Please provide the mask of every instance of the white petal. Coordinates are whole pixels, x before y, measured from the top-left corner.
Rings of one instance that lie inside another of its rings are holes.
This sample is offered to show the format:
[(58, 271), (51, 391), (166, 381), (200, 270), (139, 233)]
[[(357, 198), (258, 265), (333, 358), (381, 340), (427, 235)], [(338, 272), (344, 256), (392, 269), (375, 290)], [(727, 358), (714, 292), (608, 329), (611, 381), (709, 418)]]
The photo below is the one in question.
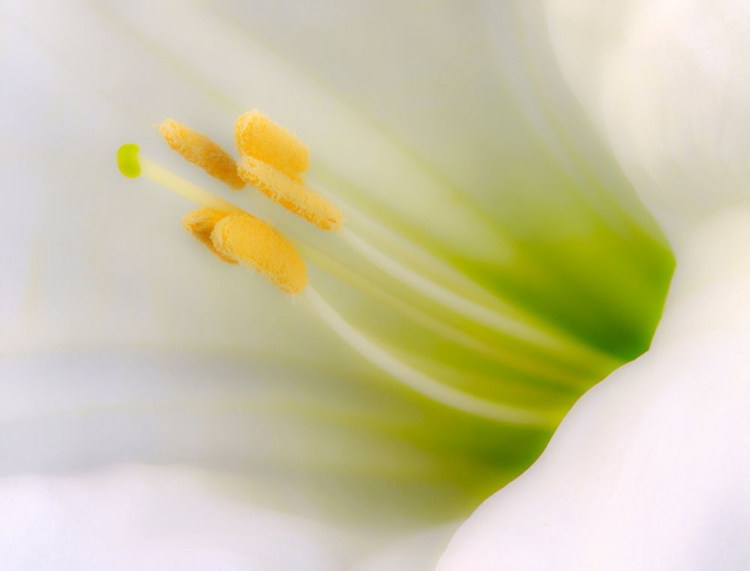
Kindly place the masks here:
[(351, 571), (433, 571), (438, 561), (440, 556), (457, 527), (459, 523), (452, 523), (446, 525), (421, 531), (419, 533), (400, 538), (387, 544), (362, 559), (353, 567)]
[[(310, 517), (335, 515), (348, 520), (413, 528), (423, 522), (458, 517), (490, 490), (494, 482), (517, 473), (540, 446), (544, 434), (518, 431), (496, 424), (477, 434), (476, 421), (464, 414), (442, 411), (404, 391), (395, 391), (376, 377), (364, 377), (331, 367), (322, 369), (241, 358), (112, 350), (107, 352), (82, 351), (0, 360), (0, 424), (0, 475), (31, 471), (75, 470), (122, 462), (185, 464), (252, 476), (274, 506), (308, 510)], [(502, 465), (485, 461), (488, 453), (504, 457)]]
[(0, 568), (25, 571), (93, 570), (206, 570), (327, 570), (343, 568), (355, 552), (359, 541), (355, 535), (298, 517), (257, 507), (238, 501), (238, 496), (249, 483), (208, 472), (183, 469), (159, 469), (140, 466), (123, 466), (91, 474), (50, 477), (26, 475), (0, 479), (0, 504), (3, 516), (0, 520)]
[(561, 426), (543, 457), (524, 475), (482, 506), (459, 532), (438, 569), (442, 570), (511, 568), (520, 570), (643, 569), (682, 570), (717, 569), (742, 570), (750, 557), (747, 531), (750, 525), (750, 495), (746, 484), (750, 476), (750, 455), (745, 438), (750, 428), (746, 408), (750, 393), (749, 360), (744, 354), (750, 335), (730, 331), (713, 331), (662, 347), (623, 368), (584, 397)]
[(726, 0), (718, 3), (707, 0), (639, 0), (611, 3), (592, 0), (547, 0), (549, 24), (554, 45), (569, 82), (602, 132), (611, 142), (617, 156), (647, 206), (657, 217), (675, 242), (700, 218), (749, 197), (750, 177), (747, 160), (750, 149), (750, 113), (746, 102), (750, 99), (750, 77), (746, 72), (750, 41), (747, 31), (750, 20), (750, 7), (743, 0)]
[(440, 571), (465, 569), (572, 570), (591, 569), (744, 570), (750, 558), (750, 488), (750, 448), (746, 445), (750, 424), (746, 403), (750, 402), (750, 366), (747, 294), (750, 283), (750, 208), (730, 212), (704, 225), (684, 252), (667, 309), (649, 353), (620, 369), (584, 396), (561, 425), (544, 454), (531, 469), (484, 504), (459, 531), (439, 565)]
[[(373, 119), (385, 133), (391, 134), (407, 154), (414, 154), (463, 194), (482, 200), (489, 211), (512, 226), (512, 217), (502, 212), (518, 207), (522, 192), (531, 204), (544, 187), (544, 200), (565, 204), (572, 198), (563, 187), (547, 193), (549, 178), (562, 177), (560, 166), (546, 156), (554, 139), (552, 120), (572, 120), (577, 111), (572, 105), (565, 109), (567, 116), (546, 117), (544, 106), (565, 96), (553, 73), (544, 70), (544, 88), (557, 90), (546, 94), (533, 91), (535, 68), (546, 55), (540, 45), (545, 33), (527, 39), (518, 14), (520, 2), (466, 4), (462, 2), (445, 2), (438, 7), (417, 2), (384, 2), (344, 7), (334, 0), (328, 0), (309, 5), (292, 2), (263, 1), (250, 4), (235, 0), (216, 1), (217, 11), (331, 87), (336, 95)], [(592, 191), (580, 180), (579, 192)]]

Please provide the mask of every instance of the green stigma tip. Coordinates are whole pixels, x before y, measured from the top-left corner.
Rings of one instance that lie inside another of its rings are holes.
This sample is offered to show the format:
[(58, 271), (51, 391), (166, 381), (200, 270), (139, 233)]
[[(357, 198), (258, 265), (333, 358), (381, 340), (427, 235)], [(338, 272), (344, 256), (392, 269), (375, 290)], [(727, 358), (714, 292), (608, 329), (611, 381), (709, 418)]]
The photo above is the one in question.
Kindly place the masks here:
[(141, 168), (138, 160), (139, 146), (135, 144), (125, 144), (118, 149), (117, 156), (118, 167), (120, 171), (125, 177), (132, 178), (137, 178), (141, 173)]

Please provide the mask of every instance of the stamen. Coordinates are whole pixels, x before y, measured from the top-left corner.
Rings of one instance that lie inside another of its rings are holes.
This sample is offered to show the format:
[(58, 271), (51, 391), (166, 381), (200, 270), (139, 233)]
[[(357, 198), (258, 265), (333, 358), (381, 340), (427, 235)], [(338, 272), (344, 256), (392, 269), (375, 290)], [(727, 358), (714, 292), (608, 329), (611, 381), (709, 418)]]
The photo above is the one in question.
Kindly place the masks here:
[(232, 259), (260, 272), (277, 287), (286, 293), (293, 294), (301, 292), (308, 283), (305, 264), (290, 241), (270, 225), (246, 213), (229, 214), (216, 224), (211, 235), (212, 244), (222, 256)]
[(286, 174), (255, 158), (245, 155), (239, 162), (237, 171), (241, 178), (260, 190), (275, 202), (323, 230), (337, 230), (341, 227), (343, 216), (339, 209), (318, 194), (310, 190), (302, 184), (290, 178)]
[(309, 166), (309, 154), (306, 146), (287, 131), (257, 111), (252, 111), (241, 116), (236, 123), (235, 134), (241, 157), (237, 167), (237, 174), (244, 180), (260, 190), (275, 202), (323, 230), (337, 230), (342, 224), (343, 216), (338, 208), (304, 185), (303, 175)]
[(223, 148), (207, 137), (172, 119), (167, 119), (160, 124), (159, 129), (164, 138), (171, 148), (176, 151), (185, 159), (201, 167), (210, 175), (220, 180), (233, 189), (242, 189), (245, 183), (237, 174), (236, 162)]
[(307, 147), (293, 135), (258, 111), (254, 110), (241, 115), (236, 123), (235, 130), (236, 143), (241, 154), (250, 156), (270, 165), (274, 168), (282, 172), (292, 179), (299, 182), (303, 181), (302, 175), (309, 167), (309, 153)]
[[(465, 380), (456, 377), (457, 370), (442, 367), (431, 374), (420, 366), (417, 354), (400, 358), (393, 347), (380, 344), (345, 319), (308, 282), (305, 262), (293, 243), (271, 225), (140, 156), (138, 146), (130, 144), (118, 149), (118, 164), (123, 175), (133, 178), (143, 175), (202, 207), (184, 216), (182, 225), (224, 262), (243, 265), (260, 273), (286, 294), (304, 293), (303, 298), (325, 323), (366, 360), (406, 386), (432, 400), (466, 413), (504, 423), (548, 428), (556, 424), (560, 412), (544, 406), (498, 402), (461, 389)], [(542, 377), (539, 385), (575, 385), (578, 377), (570, 372), (567, 359), (555, 359), (550, 367), (534, 361), (539, 348), (556, 357), (585, 354), (594, 350), (543, 327), (496, 299), (487, 301), (485, 295), (466, 295), (462, 281), (449, 272), (435, 270), (436, 264), (421, 254), (393, 259), (364, 236), (346, 228), (339, 234), (350, 249), (385, 275), (385, 285), (373, 284), (354, 270), (337, 263), (319, 263), (327, 257), (310, 245), (299, 243), (300, 252), (322, 268), (390, 307), (431, 334), (503, 365), (494, 369), (510, 371), (508, 382), (518, 382), (524, 375)], [(305, 184), (304, 176), (309, 166), (309, 149), (293, 135), (255, 110), (238, 118), (234, 132), (241, 157), (238, 162), (210, 139), (169, 118), (158, 127), (171, 148), (233, 188), (241, 188), (247, 181), (284, 208), (324, 230), (339, 230), (344, 218), (339, 209)], [(515, 354), (517, 342), (500, 351), (486, 340), (489, 329), (533, 348), (525, 354)], [(412, 307), (410, 297), (388, 291), (400, 282), (413, 290), (412, 296), (432, 302), (425, 307)], [(449, 286), (434, 276), (450, 274)], [(450, 362), (463, 362), (464, 354), (451, 356)], [(411, 264), (409, 258), (420, 258), (420, 264)], [(466, 320), (471, 327), (461, 328)]]
[(211, 235), (216, 224), (228, 214), (203, 207), (199, 209), (191, 212), (184, 216), (182, 222), (185, 229), (191, 232), (193, 236), (206, 246), (213, 253), (222, 261), (232, 264), (237, 264), (237, 261), (224, 255), (215, 248), (211, 240)]
[(443, 321), (420, 308), (411, 304), (395, 294), (389, 292), (372, 281), (347, 268), (319, 251), (307, 245), (295, 242), (295, 246), (304, 258), (366, 295), (384, 308), (389, 308), (425, 330), (460, 346), (508, 367), (512, 367), (521, 373), (534, 375), (558, 386), (576, 386), (582, 383), (582, 375), (580, 371), (571, 371), (565, 364), (550, 362), (523, 353), (515, 349), (503, 348), (502, 344), (493, 344), (474, 336), (460, 327)]
[(344, 241), (363, 257), (396, 279), (409, 286), (425, 296), (467, 318), (502, 333), (508, 333), (519, 339), (543, 346), (554, 345), (558, 342), (535, 328), (526, 324), (510, 315), (510, 307), (507, 315), (474, 302), (439, 285), (409, 268), (390, 258), (357, 235), (346, 229), (340, 234)]
[(396, 358), (386, 350), (372, 342), (369, 338), (352, 326), (331, 307), (320, 294), (311, 287), (304, 293), (307, 301), (319, 316), (351, 347), (372, 364), (413, 390), (432, 400), (466, 413), (498, 422), (517, 425), (546, 427), (554, 425), (555, 419), (545, 412), (520, 408), (487, 400), (445, 385)]
[(256, 270), (284, 292), (290, 294), (300, 293), (307, 284), (306, 266), (291, 242), (269, 224), (256, 218), (233, 204), (213, 195), (139, 155), (139, 148), (135, 143), (121, 146), (117, 153), (118, 167), (124, 176), (135, 179), (141, 174), (171, 191), (203, 207), (187, 215), (183, 221), (184, 226), (204, 244), (210, 227), (210, 249), (223, 260), (232, 263), (240, 263)]

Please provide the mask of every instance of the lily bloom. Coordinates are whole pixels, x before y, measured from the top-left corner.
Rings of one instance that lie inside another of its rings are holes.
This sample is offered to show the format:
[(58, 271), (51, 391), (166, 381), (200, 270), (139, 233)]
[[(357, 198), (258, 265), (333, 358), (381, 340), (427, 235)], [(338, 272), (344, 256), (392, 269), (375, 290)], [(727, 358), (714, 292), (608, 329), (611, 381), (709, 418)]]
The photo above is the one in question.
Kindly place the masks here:
[[(454, 528), (484, 497), (521, 473), (541, 451), (557, 423), (581, 394), (612, 370), (645, 351), (659, 315), (673, 263), (666, 243), (620, 170), (629, 164), (614, 141), (615, 158), (577, 106), (599, 93), (573, 81), (574, 58), (562, 65), (574, 94), (556, 64), (563, 40), (546, 30), (546, 13), (518, 4), (427, 7), (420, 4), (363, 6), (217, 3), (73, 3), (4, 7), (6, 90), (7, 188), (13, 188), (4, 292), (3, 501), (10, 524), (2, 533), (10, 568), (103, 567), (196, 566), (310, 568), (430, 568)], [(235, 119), (254, 107), (292, 131), (310, 150), (309, 187), (344, 214), (340, 233), (325, 233), (278, 207), (255, 189), (232, 192), (171, 152), (152, 125), (173, 116), (230, 150)], [(125, 141), (137, 141), (151, 162), (263, 219), (293, 241), (308, 269), (313, 296), (290, 298), (258, 276), (219, 261), (178, 227), (188, 207), (179, 198), (118, 177), (113, 152)], [(472, 537), (472, 519), (444, 559), (444, 565), (473, 565), (472, 544), (463, 552), (460, 538)], [(599, 452), (581, 447), (578, 454), (559, 455), (570, 471)], [(502, 525), (480, 523), (478, 533), (504, 533)]]

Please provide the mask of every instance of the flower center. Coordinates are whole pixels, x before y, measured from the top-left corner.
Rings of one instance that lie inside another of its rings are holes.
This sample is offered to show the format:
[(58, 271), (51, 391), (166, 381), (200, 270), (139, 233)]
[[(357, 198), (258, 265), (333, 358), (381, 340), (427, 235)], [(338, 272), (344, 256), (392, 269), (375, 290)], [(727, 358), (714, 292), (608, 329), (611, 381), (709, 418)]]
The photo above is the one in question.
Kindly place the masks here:
[[(304, 173), (310, 164), (307, 148), (287, 131), (255, 110), (240, 116), (236, 126), (236, 139), (241, 157), (238, 163), (220, 146), (207, 137), (172, 119), (164, 120), (159, 129), (169, 146), (185, 158), (235, 190), (242, 188), (247, 181), (280, 205), (323, 230), (338, 230), (343, 218), (339, 210), (319, 195), (304, 186)], [(212, 195), (146, 159), (140, 158), (137, 145), (124, 145), (117, 155), (121, 172), (127, 176), (142, 174), (200, 205), (200, 209), (190, 213), (183, 219), (183, 225), (221, 260), (230, 263), (240, 263), (259, 272), (284, 293), (295, 294), (302, 292), (308, 283), (305, 263), (291, 242), (272, 226), (230, 203)]]
[[(581, 370), (589, 367), (605, 369), (612, 366), (607, 357), (559, 332), (550, 330), (533, 318), (495, 298), (453, 268), (412, 244), (404, 244), (413, 263), (405, 264), (386, 255), (353, 228), (342, 228), (343, 216), (339, 208), (306, 184), (305, 175), (310, 163), (307, 147), (289, 132), (255, 110), (240, 116), (234, 129), (240, 157), (237, 161), (214, 141), (169, 118), (158, 127), (170, 147), (236, 191), (248, 183), (281, 206), (323, 231), (331, 231), (362, 260), (384, 273), (388, 286), (376, 283), (302, 239), (290, 240), (271, 225), (233, 204), (206, 191), (140, 155), (137, 145), (123, 145), (118, 152), (118, 164), (123, 175), (133, 178), (141, 175), (201, 206), (184, 217), (183, 226), (222, 261), (254, 268), (285, 294), (302, 296), (306, 304), (336, 333), (360, 355), (393, 378), (430, 399), (460, 411), (497, 422), (534, 427), (553, 427), (581, 389)], [(306, 265), (300, 253), (319, 267), (397, 313), (400, 318), (420, 330), (421, 340), (457, 353), (451, 360), (462, 364), (458, 368), (442, 367), (439, 353), (432, 362), (408, 353), (409, 340), (390, 347), (380, 344), (344, 318), (309, 282)], [(494, 385), (472, 376), (470, 364), (482, 369), (503, 371), (509, 380)], [(398, 243), (398, 235), (386, 235), (387, 240)]]

